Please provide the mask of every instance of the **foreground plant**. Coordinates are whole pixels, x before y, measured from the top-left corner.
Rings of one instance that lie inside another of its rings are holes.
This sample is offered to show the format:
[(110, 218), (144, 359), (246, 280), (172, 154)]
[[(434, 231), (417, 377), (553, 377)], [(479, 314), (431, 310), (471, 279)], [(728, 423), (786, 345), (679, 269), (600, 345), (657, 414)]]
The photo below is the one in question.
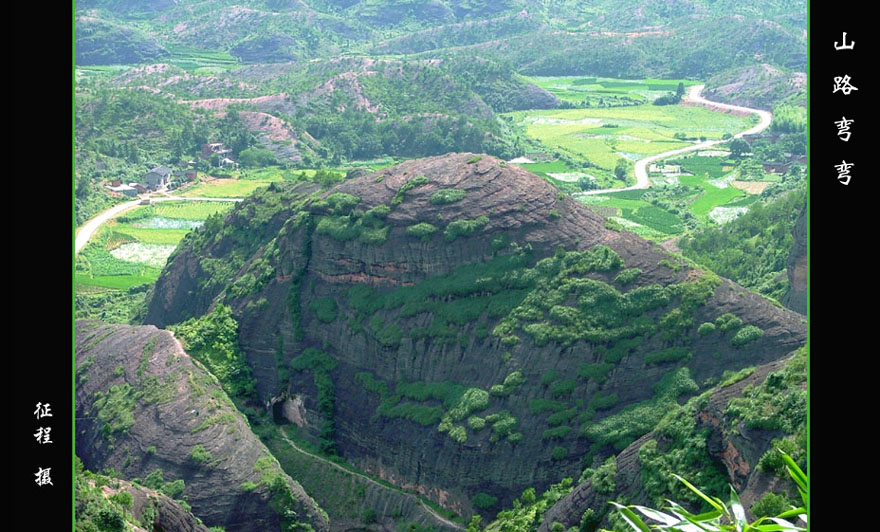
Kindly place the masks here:
[[(674, 475), (681, 482), (711, 506), (713, 510), (700, 514), (692, 514), (670, 499), (667, 513), (641, 506), (626, 506), (612, 502), (624, 520), (637, 532), (663, 531), (668, 532), (782, 532), (807, 530), (787, 520), (796, 517), (807, 524), (807, 508), (809, 503), (808, 478), (790, 456), (779, 450), (790, 476), (796, 484), (802, 500), (803, 506), (786, 511), (775, 517), (763, 517), (751, 523), (747, 522), (744, 508), (732, 485), (730, 501), (725, 504), (721, 499), (708, 496), (680, 476)], [(646, 524), (635, 511), (658, 523)]]

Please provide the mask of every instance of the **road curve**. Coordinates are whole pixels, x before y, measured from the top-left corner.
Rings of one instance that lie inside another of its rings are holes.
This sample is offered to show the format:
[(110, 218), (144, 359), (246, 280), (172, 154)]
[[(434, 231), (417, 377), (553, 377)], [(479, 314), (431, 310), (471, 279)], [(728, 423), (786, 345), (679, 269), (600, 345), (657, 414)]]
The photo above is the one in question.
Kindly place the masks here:
[[(728, 142), (728, 140), (714, 140), (703, 142), (639, 159), (635, 165), (634, 171), (637, 181), (635, 185), (628, 187), (587, 191), (578, 193), (578, 196), (587, 195), (597, 195), (612, 192), (619, 192), (649, 188), (650, 184), (647, 169), (650, 164), (671, 156), (707, 148)], [(759, 118), (758, 124), (733, 136), (733, 138), (740, 138), (745, 135), (756, 134), (768, 128), (772, 120), (772, 113), (767, 111), (720, 103), (705, 99), (700, 94), (705, 84), (690, 86), (685, 100), (699, 105), (703, 105), (715, 108), (757, 114)]]
[[(139, 205), (141, 200), (139, 199), (120, 204), (102, 212), (86, 222), (75, 236), (75, 255), (79, 253), (85, 246), (90, 238), (102, 224), (124, 212)], [(241, 202), (242, 198), (202, 198), (175, 196), (160, 196), (156, 197), (151, 197), (151, 203), (171, 201), (208, 201), (231, 202)]]

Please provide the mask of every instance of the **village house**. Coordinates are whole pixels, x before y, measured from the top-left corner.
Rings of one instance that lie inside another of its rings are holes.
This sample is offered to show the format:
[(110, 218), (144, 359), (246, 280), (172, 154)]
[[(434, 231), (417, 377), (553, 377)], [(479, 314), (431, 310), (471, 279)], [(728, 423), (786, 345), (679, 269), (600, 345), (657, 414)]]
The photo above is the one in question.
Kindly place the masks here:
[(223, 142), (217, 142), (213, 143), (209, 143), (202, 145), (202, 156), (205, 158), (210, 158), (212, 155), (217, 154), (222, 158), (227, 156), (232, 153), (232, 149), (225, 148)]
[(766, 173), (779, 175), (787, 173), (791, 165), (791, 162), (783, 163), (767, 162), (762, 163), (763, 167), (763, 171)]
[(122, 184), (117, 179), (113, 185), (107, 187), (110, 191), (121, 194), (131, 197), (137, 196), (138, 192), (137, 188), (135, 186)]
[(163, 166), (159, 166), (150, 170), (143, 178), (143, 184), (149, 189), (154, 191), (164, 189), (170, 184), (171, 176), (172, 172), (170, 168)]

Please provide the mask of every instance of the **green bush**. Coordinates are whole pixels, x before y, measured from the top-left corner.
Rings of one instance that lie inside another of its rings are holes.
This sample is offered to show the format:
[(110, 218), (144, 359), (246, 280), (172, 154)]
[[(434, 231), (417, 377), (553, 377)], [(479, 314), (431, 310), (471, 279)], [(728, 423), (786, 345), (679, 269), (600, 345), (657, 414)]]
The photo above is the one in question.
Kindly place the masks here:
[(477, 416), (471, 416), (467, 421), (468, 428), (472, 430), (476, 431), (480, 430), (486, 426), (486, 420)]
[(309, 308), (315, 313), (317, 318), (322, 322), (327, 323), (333, 322), (337, 316), (337, 304), (334, 298), (330, 297), (325, 297), (310, 301)]
[(482, 492), (475, 495), (472, 500), (473, 505), (476, 507), (484, 510), (495, 506), (498, 500), (497, 497), (492, 496)]
[(684, 359), (688, 359), (693, 355), (684, 347), (672, 347), (646, 355), (645, 360), (646, 364), (657, 364), (667, 362), (674, 362)]
[(477, 162), (481, 160), (482, 158), (482, 156), (478, 155), (474, 155), (476, 156), (473, 156), (467, 160), (467, 164), (472, 164)]
[(755, 518), (768, 517), (774, 517), (794, 507), (794, 504), (784, 496), (769, 492), (751, 506), (750, 511)]
[(196, 444), (193, 448), (189, 456), (197, 463), (201, 464), (210, 461), (212, 457), (211, 453), (201, 444)]
[(403, 202), (406, 192), (414, 188), (422, 186), (428, 183), (427, 177), (422, 175), (423, 176), (417, 176), (409, 180), (400, 187), (391, 202), (391, 206), (396, 206)]
[(109, 500), (122, 506), (126, 508), (131, 508), (133, 500), (133, 496), (129, 493), (125, 491), (121, 491), (110, 496)]
[(443, 189), (439, 190), (432, 195), (430, 199), (430, 203), (436, 205), (441, 205), (450, 204), (462, 200), (466, 194), (465, 190), (458, 189), (452, 188), (454, 189)]
[(423, 222), (407, 227), (407, 234), (413, 236), (420, 238), (424, 241), (428, 240), (432, 234), (438, 231), (437, 227), (429, 223), (425, 223)]
[(551, 458), (553, 461), (557, 461), (565, 459), (568, 455), (568, 449), (564, 447), (558, 446), (552, 450), (551, 454)]
[(126, 530), (127, 526), (123, 514), (117, 510), (112, 508), (103, 508), (98, 511), (97, 517), (95, 515), (94, 522), (100, 531), (105, 532), (122, 532)]
[(798, 461), (803, 453), (794, 438), (784, 438), (782, 439), (774, 439), (771, 444), (771, 448), (763, 454), (759, 460), (758, 468), (763, 471), (783, 476), (785, 469), (785, 462), (780, 451), (784, 452)]
[(577, 413), (577, 408), (573, 407), (565, 410), (561, 410), (550, 415), (547, 419), (548, 425), (554, 426), (561, 425), (571, 420)]
[(444, 237), (446, 241), (451, 242), (460, 236), (468, 236), (488, 225), (489, 219), (484, 215), (482, 215), (477, 218), (473, 219), (456, 220), (448, 224), (444, 232)]
[(663, 259), (658, 262), (658, 266), (663, 266), (672, 270), (676, 272), (682, 270), (682, 265), (678, 262), (672, 262), (667, 259)]
[(642, 270), (638, 268), (629, 268), (621, 271), (615, 278), (615, 282), (622, 285), (626, 285), (630, 284), (634, 282), (638, 279), (642, 272)]
[(503, 437), (512, 435), (513, 429), (517, 426), (518, 422), (509, 412), (504, 411), (500, 413), (491, 415), (486, 417), (487, 423), (492, 423), (492, 436), (490, 436), (490, 441), (494, 442)]
[(597, 392), (593, 398), (590, 404), (591, 408), (597, 410), (601, 410), (610, 408), (614, 406), (618, 403), (619, 399), (617, 393), (612, 393), (608, 395), (602, 395), (601, 392)]
[(185, 484), (183, 479), (179, 479), (172, 482), (165, 483), (160, 489), (162, 493), (173, 499), (182, 493), (185, 489)]
[(616, 488), (616, 483), (614, 479), (616, 472), (616, 460), (613, 456), (608, 458), (604, 464), (595, 470), (592, 479), (592, 487), (596, 492), (608, 494), (614, 492)]
[(705, 336), (715, 331), (716, 329), (716, 324), (709, 322), (704, 322), (699, 326), (697, 331), (700, 336)]
[(720, 330), (725, 332), (737, 329), (742, 326), (742, 320), (736, 316), (731, 313), (725, 313), (720, 316), (716, 318), (715, 324)]
[(540, 381), (542, 386), (548, 386), (559, 378), (559, 371), (555, 369), (552, 369), (543, 374)]
[(736, 346), (741, 346), (758, 339), (762, 337), (764, 333), (763, 330), (756, 326), (752, 325), (747, 325), (738, 331), (730, 340), (731, 345)]
[(449, 436), (457, 442), (461, 444), (465, 442), (467, 438), (467, 434), (465, 428), (461, 426), (454, 426), (449, 432)]
[(578, 376), (585, 379), (592, 379), (598, 383), (603, 383), (606, 379), (606, 374), (616, 366), (610, 363), (600, 363), (598, 364), (583, 364), (578, 367)]
[(551, 384), (550, 389), (551, 393), (554, 398), (570, 396), (576, 387), (578, 382), (574, 379), (557, 380)]
[(375, 335), (377, 340), (385, 347), (395, 347), (399, 345), (403, 335), (403, 330), (397, 325), (393, 323), (386, 324), (379, 315), (375, 315), (369, 322), (369, 326)]

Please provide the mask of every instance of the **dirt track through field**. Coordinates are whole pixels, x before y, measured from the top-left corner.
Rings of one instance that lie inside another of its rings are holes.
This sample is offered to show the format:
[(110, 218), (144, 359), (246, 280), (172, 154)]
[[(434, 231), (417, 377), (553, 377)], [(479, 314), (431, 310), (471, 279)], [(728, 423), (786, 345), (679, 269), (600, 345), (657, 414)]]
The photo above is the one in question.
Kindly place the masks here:
[[(86, 245), (91, 237), (101, 225), (114, 218), (122, 213), (140, 205), (140, 199), (117, 205), (99, 214), (85, 223), (75, 235), (75, 255), (79, 253)], [(175, 196), (164, 196), (160, 197), (151, 197), (151, 203), (171, 201), (204, 201), (227, 202), (241, 202), (242, 198), (198, 198)]]
[[(712, 140), (698, 143), (687, 147), (669, 151), (654, 155), (641, 159), (636, 162), (634, 171), (637, 181), (636, 185), (623, 188), (595, 190), (583, 192), (577, 195), (598, 195), (611, 192), (619, 192), (649, 188), (651, 184), (648, 175), (647, 169), (650, 164), (674, 155), (705, 149), (728, 142), (727, 140)], [(756, 134), (768, 128), (772, 120), (772, 113), (767, 111), (715, 102), (703, 98), (700, 94), (705, 86), (701, 84), (690, 87), (684, 100), (688, 103), (705, 106), (717, 111), (728, 111), (739, 113), (757, 114), (759, 118), (758, 124), (733, 136), (733, 138), (740, 138), (745, 135)]]

